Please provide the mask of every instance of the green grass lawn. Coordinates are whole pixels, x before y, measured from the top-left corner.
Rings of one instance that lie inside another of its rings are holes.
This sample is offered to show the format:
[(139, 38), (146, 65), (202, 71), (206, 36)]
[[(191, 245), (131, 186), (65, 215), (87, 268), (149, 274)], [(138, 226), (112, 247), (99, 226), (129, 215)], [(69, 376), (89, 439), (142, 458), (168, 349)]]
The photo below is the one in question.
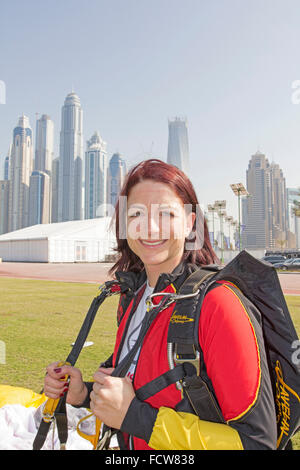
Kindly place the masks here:
[[(62, 282), (0, 278), (0, 340), (4, 342), (6, 346), (5, 364), (0, 364), (0, 384), (26, 387), (38, 392), (42, 390), (46, 366), (53, 361), (65, 360), (71, 348), (71, 343), (74, 342), (93, 298), (98, 294), (98, 286), (94, 284), (66, 283)], [(95, 342), (92, 346), (83, 349), (76, 365), (81, 369), (85, 380), (91, 380), (93, 375), (100, 363), (109, 357), (113, 350), (116, 328), (116, 310), (119, 297), (115, 296), (106, 299), (100, 308), (87, 341)], [(287, 296), (286, 298), (297, 332), (300, 337), (300, 296)], [(300, 450), (300, 432), (293, 439), (294, 447)]]
[[(71, 343), (74, 342), (93, 298), (98, 294), (98, 286), (94, 284), (85, 284), (30, 280), (11, 279), (1, 278), (0, 283), (0, 339), (6, 343), (6, 365), (0, 364), (0, 383), (28, 387), (37, 392), (41, 391), (46, 366), (53, 361), (65, 360), (71, 348)], [(114, 296), (106, 299), (99, 310), (87, 341), (93, 341), (94, 345), (83, 349), (76, 365), (82, 370), (85, 380), (91, 380), (93, 374), (101, 362), (109, 357), (113, 350), (116, 328), (116, 312), (118, 296)]]

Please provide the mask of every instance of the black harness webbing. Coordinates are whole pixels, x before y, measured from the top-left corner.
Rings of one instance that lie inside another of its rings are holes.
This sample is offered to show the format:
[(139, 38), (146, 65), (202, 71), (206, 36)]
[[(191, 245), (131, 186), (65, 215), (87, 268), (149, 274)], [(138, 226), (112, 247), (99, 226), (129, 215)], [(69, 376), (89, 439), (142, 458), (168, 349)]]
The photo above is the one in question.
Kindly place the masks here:
[(195, 373), (195, 369), (193, 365), (186, 362), (186, 363), (178, 365), (176, 368), (169, 370), (136, 390), (136, 396), (139, 400), (144, 401), (165, 388), (188, 376), (193, 376)]
[[(73, 347), (66, 360), (70, 365), (74, 366), (82, 349), (90, 330), (96, 315), (100, 306), (106, 298), (106, 297), (115, 293), (120, 293), (120, 289), (114, 292), (110, 289), (119, 282), (115, 281), (107, 281), (104, 285), (100, 294), (94, 298), (90, 306)], [(55, 410), (54, 417), (56, 421), (59, 439), (61, 444), (61, 448), (64, 448), (68, 437), (68, 428), (66, 408), (66, 393), (60, 400)], [(52, 421), (46, 422), (42, 419), (33, 444), (33, 450), (40, 450), (44, 444), (50, 428)]]
[[(98, 297), (94, 298), (72, 349), (66, 361), (74, 366), (88, 335), (98, 310), (100, 306), (108, 295), (113, 295), (109, 290), (110, 285), (117, 283), (114, 281), (110, 281), (106, 283), (106, 287)], [(169, 300), (167, 295), (158, 306), (152, 309), (145, 315), (139, 336), (134, 346), (116, 367), (111, 376), (120, 377), (124, 377), (128, 370), (138, 351), (151, 324), (158, 314)], [(66, 393), (60, 400), (55, 412), (55, 418), (58, 418), (57, 422), (58, 434), (60, 439), (61, 447), (65, 446), (68, 436), (66, 405)], [(33, 450), (40, 450), (44, 443), (50, 428), (51, 422), (47, 423), (42, 419), (36, 436), (33, 445)], [(103, 425), (103, 433), (107, 432), (107, 427)]]

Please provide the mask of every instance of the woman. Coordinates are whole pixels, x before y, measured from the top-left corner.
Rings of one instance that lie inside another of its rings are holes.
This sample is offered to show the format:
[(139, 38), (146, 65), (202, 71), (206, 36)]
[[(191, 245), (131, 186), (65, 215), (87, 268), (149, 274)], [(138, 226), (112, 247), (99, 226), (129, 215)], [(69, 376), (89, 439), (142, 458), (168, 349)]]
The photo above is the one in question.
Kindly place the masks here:
[[(136, 395), (136, 391), (149, 382), (169, 370), (167, 355), (167, 334), (174, 303), (162, 310), (149, 327), (141, 346), (132, 361), (124, 378), (111, 376), (112, 372), (136, 342), (146, 310), (145, 300), (153, 292), (176, 292), (190, 273), (194, 272), (198, 267), (218, 262), (210, 243), (206, 222), (201, 216), (196, 195), (191, 183), (184, 173), (175, 167), (154, 158), (137, 164), (129, 173), (122, 189), (115, 213), (119, 259), (111, 271), (124, 286), (118, 308), (118, 331), (113, 356), (95, 373), (94, 384), (83, 383), (81, 371), (73, 367), (64, 366), (58, 369), (56, 363), (50, 365), (45, 380), (45, 394), (53, 399), (67, 392), (67, 402), (73, 405), (90, 407), (95, 415), (108, 426), (121, 431), (122, 437), (121, 447), (135, 449), (276, 449), (276, 425), (274, 405), (263, 343), (258, 327), (245, 307), (233, 293), (229, 283), (220, 283), (207, 293), (202, 306), (199, 324), (199, 341), (204, 362), (204, 372), (222, 415), (220, 422), (211, 422), (200, 418), (190, 409), (182, 411), (181, 403), (184, 398), (174, 383), (142, 402)], [(69, 386), (59, 381), (66, 373), (70, 376)]]

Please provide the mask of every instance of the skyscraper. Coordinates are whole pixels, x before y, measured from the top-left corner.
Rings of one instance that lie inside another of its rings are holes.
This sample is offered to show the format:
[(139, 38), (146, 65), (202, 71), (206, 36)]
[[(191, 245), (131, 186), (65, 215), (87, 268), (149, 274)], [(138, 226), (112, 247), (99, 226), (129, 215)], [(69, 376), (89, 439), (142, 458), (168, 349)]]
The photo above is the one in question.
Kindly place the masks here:
[(13, 231), (28, 226), (29, 222), (29, 193), (30, 177), (33, 167), (32, 133), (28, 117), (22, 115), (19, 120), (17, 127), (13, 130), (13, 139), (10, 166), (10, 179), (9, 202), (9, 231)]
[(125, 161), (121, 157), (119, 153), (114, 153), (110, 160), (108, 172), (108, 202), (111, 206), (115, 207), (127, 172), (126, 165)]
[(59, 183), (59, 158), (55, 158), (52, 162), (52, 167), (51, 188), (51, 193), (52, 197), (51, 202), (51, 222), (54, 223), (58, 222), (58, 205)]
[(8, 152), (6, 158), (5, 156), (4, 165), (4, 180), (9, 180), (9, 168), (11, 155), (12, 149), (12, 144), (10, 144)]
[(0, 235), (8, 232), (9, 228), (8, 227), (8, 220), (9, 194), (9, 189), (10, 181), (8, 180), (0, 180)]
[(246, 205), (246, 219), (245, 230), (243, 234), (243, 247), (250, 249), (262, 249), (269, 248), (272, 244), (271, 215), (270, 170), (270, 165), (265, 155), (258, 151), (251, 157), (246, 174), (247, 184), (247, 190), (250, 195), (247, 200)]
[(107, 158), (106, 143), (101, 138), (98, 132), (95, 132), (89, 141), (87, 141), (87, 150), (85, 156), (85, 218), (87, 219), (106, 216), (107, 190)]
[(284, 248), (287, 244), (288, 217), (287, 210), (287, 199), (286, 184), (282, 169), (277, 165), (279, 164), (271, 163), (270, 168), (270, 180), (271, 202), (271, 223), (273, 244), (274, 248)]
[(52, 162), (54, 153), (54, 125), (52, 121), (49, 116), (44, 114), (41, 118), (36, 121), (36, 137), (35, 156), (34, 169), (38, 171), (42, 171), (47, 172), (51, 175), (52, 167)]
[(243, 246), (249, 249), (261, 249), (284, 248), (288, 243), (287, 201), (285, 180), (283, 173), (278, 164), (272, 163), (270, 164), (266, 156), (258, 151), (251, 157), (246, 175), (247, 177), (247, 190), (250, 195), (247, 199), (243, 201), (243, 225), (245, 225), (245, 230), (243, 236)]
[(79, 97), (72, 91), (66, 98), (62, 108), (61, 121), (60, 144), (59, 169), (58, 217), (58, 221), (79, 220), (83, 218), (82, 195), (83, 167), (83, 125), (82, 110)]
[(189, 169), (189, 150), (188, 137), (187, 120), (176, 117), (174, 120), (169, 120), (168, 123), (169, 134), (168, 141), (168, 149), (167, 162), (181, 169), (184, 173), (188, 175)]
[[(50, 223), (51, 219), (51, 202), (52, 168), (54, 144), (54, 125), (49, 116), (44, 114), (36, 123), (36, 145), (35, 149), (34, 174), (31, 180), (33, 187), (30, 191), (31, 195), (31, 200), (30, 204), (32, 212), (29, 221), (30, 225), (33, 225), (41, 223)], [(35, 201), (36, 196), (40, 198), (40, 201)], [(33, 211), (33, 203), (35, 208)]]
[(34, 170), (31, 175), (30, 180), (29, 203), (30, 207), (29, 218), (29, 225), (45, 224), (50, 223), (50, 209), (51, 205), (50, 196), (50, 175), (47, 173), (42, 171)]

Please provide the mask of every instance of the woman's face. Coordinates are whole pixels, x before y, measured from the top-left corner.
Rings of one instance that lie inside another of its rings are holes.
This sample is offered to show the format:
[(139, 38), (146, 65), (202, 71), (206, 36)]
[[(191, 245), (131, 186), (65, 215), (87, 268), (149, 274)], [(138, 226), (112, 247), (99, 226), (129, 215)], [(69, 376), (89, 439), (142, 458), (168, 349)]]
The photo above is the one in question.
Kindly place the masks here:
[(171, 272), (180, 262), (184, 249), (185, 238), (192, 229), (195, 218), (195, 213), (188, 212), (181, 200), (168, 185), (150, 180), (146, 180), (135, 185), (130, 192), (127, 201), (127, 240), (130, 248), (142, 261), (146, 269), (155, 266), (160, 268), (161, 272)]

